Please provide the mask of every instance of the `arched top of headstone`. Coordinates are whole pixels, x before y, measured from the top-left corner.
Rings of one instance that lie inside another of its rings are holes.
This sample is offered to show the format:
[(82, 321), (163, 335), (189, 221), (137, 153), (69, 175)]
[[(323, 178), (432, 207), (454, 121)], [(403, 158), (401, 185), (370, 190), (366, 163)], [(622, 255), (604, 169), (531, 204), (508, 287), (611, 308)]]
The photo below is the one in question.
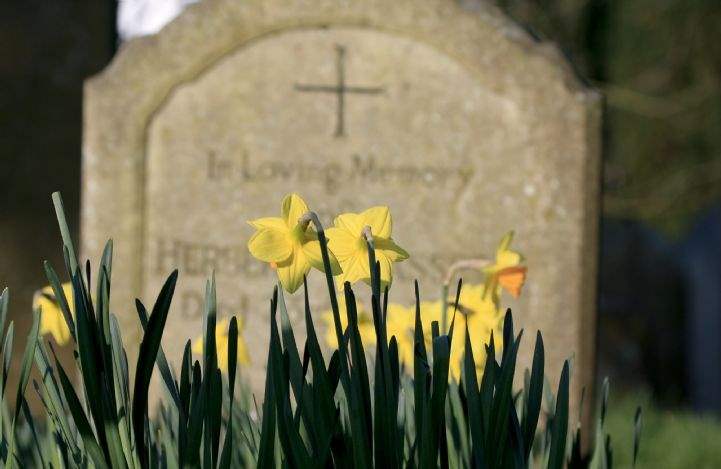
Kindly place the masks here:
[[(287, 30), (317, 28), (369, 28), (418, 40), (456, 59), (501, 93), (512, 88), (531, 88), (548, 89), (555, 84), (563, 86), (569, 95), (576, 99), (598, 101), (599, 95), (594, 90), (587, 88), (564, 56), (554, 44), (539, 41), (489, 2), (474, 2), (464, 7), (455, 0), (356, 0), (348, 1), (326, 0), (252, 0), (240, 2), (233, 0), (205, 0), (189, 7), (156, 35), (134, 38), (123, 45), (110, 66), (87, 82), (85, 91), (99, 106), (106, 102), (116, 109), (121, 96), (129, 98), (126, 111), (146, 112), (154, 107), (178, 84), (192, 79), (234, 50), (249, 42)], [(115, 95), (117, 99), (93, 99), (96, 95)], [(117, 115), (128, 116), (123, 113), (107, 113), (108, 118)]]

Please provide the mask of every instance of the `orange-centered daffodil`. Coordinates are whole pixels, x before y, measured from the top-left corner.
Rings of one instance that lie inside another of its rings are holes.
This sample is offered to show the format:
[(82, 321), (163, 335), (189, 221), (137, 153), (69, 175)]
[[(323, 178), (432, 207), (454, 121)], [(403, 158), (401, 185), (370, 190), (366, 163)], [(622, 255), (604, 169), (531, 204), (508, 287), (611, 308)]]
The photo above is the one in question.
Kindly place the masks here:
[[(227, 373), (228, 369), (228, 354), (229, 340), (228, 336), (229, 324), (229, 319), (226, 318), (216, 323), (215, 337), (217, 356), (217, 362), (218, 366), (222, 371)], [(237, 362), (241, 365), (246, 365), (250, 363), (247, 347), (241, 335), (244, 325), (242, 317), (237, 317), (238, 325)], [(197, 355), (203, 354), (203, 337), (202, 335), (193, 341), (192, 346), (192, 352)]]
[(491, 265), (485, 268), (484, 272), (487, 276), (487, 284), (493, 289), (504, 289), (510, 293), (515, 298), (519, 297), (526, 278), (527, 267), (520, 265), (524, 259), (519, 253), (511, 250), (510, 245), (513, 239), (514, 233), (511, 231), (505, 235), (501, 241), (496, 253), (495, 262)]
[(402, 261), (408, 258), (408, 253), (395, 243), (391, 237), (392, 231), (392, 220), (388, 207), (380, 206), (368, 209), (361, 213), (347, 213), (339, 215), (334, 222), (334, 226), (326, 230), (329, 242), (329, 248), (337, 257), (343, 271), (340, 277), (340, 287), (346, 281), (353, 283), (361, 279), (370, 285), (370, 266), (366, 239), (363, 232), (367, 225), (370, 229), (375, 247), (375, 256), (380, 265), (380, 273), (381, 287), (384, 288), (392, 283), (392, 263)]
[[(271, 264), (277, 271), (278, 277), (284, 289), (290, 293), (294, 293), (302, 284), (305, 276), (309, 271), (311, 267), (324, 271), (323, 261), (317, 235), (308, 222), (299, 223), (299, 219), (308, 213), (308, 206), (298, 194), (289, 194), (283, 200), (281, 210), (282, 214), (281, 218), (273, 217), (261, 218), (248, 222), (257, 230), (248, 243), (248, 249), (253, 256), (260, 260)], [(337, 259), (329, 252), (332, 275), (338, 275), (341, 271)]]
[[(71, 334), (66, 321), (55, 297), (54, 292), (51, 286), (47, 286), (36, 292), (33, 299), (33, 310), (41, 308), (41, 316), (39, 330), (39, 335), (51, 334), (54, 338), (58, 345), (64, 345), (70, 340)], [(71, 283), (63, 283), (62, 288), (69, 305), (71, 313), (74, 317), (73, 292)]]

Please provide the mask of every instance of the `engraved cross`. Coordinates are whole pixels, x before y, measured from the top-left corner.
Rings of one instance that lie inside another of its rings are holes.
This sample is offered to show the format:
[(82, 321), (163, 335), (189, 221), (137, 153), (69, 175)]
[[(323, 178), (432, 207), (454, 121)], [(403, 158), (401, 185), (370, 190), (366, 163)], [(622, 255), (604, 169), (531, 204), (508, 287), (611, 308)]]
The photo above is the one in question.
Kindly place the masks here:
[(318, 85), (296, 84), (295, 89), (302, 92), (331, 93), (336, 94), (336, 126), (334, 134), (336, 138), (342, 137), (346, 135), (345, 115), (345, 106), (346, 94), (380, 95), (385, 91), (382, 87), (373, 87), (353, 86), (346, 84), (345, 69), (345, 62), (346, 48), (340, 45), (336, 45), (336, 62), (337, 84), (333, 85)]

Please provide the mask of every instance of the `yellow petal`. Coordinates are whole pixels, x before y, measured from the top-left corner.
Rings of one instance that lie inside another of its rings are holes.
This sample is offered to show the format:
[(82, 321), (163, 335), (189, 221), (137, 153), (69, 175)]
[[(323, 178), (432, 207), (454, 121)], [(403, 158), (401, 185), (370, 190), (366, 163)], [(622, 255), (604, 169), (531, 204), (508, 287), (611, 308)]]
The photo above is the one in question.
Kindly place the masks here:
[(339, 277), (339, 289), (343, 291), (343, 285), (346, 281), (352, 284), (360, 280), (366, 279), (370, 277), (369, 263), (368, 256), (364, 253), (359, 253), (341, 262), (342, 272)]
[(198, 355), (203, 353), (203, 337), (202, 335), (198, 337), (192, 342), (192, 345), (191, 350), (193, 354), (198, 354)]
[(362, 227), (366, 226), (370, 226), (374, 237), (389, 238), (392, 232), (392, 221), (389, 209), (387, 206), (377, 206), (366, 210), (360, 214), (361, 218)]
[(300, 248), (294, 248), (293, 253), (287, 261), (278, 264), (277, 269), (278, 276), (282, 286), (289, 293), (294, 293), (303, 283), (305, 275), (307, 274), (311, 267), (305, 256)]
[(409, 254), (402, 248), (396, 244), (393, 240), (389, 238), (383, 239), (375, 239), (375, 247), (377, 252), (380, 251), (392, 261), (397, 262), (405, 260), (409, 258)]
[(259, 230), (264, 229), (262, 228), (284, 231), (288, 229), (287, 225), (283, 219), (278, 217), (266, 217), (249, 221), (248, 223), (255, 228)]
[[(51, 286), (47, 286), (34, 294), (33, 301), (33, 309), (41, 309), (41, 316), (39, 330), (39, 335), (51, 334), (59, 345), (63, 345), (70, 340), (71, 334), (61, 309), (54, 295), (54, 291)], [(74, 316), (72, 284), (68, 282), (61, 285), (62, 290), (70, 309), (70, 313)]]
[(282, 206), (282, 214), (287, 226), (292, 228), (296, 226), (300, 218), (309, 211), (308, 207), (303, 199), (297, 194), (293, 193), (288, 195), (283, 199)]
[(357, 239), (361, 237), (364, 226), (362, 217), (358, 214), (354, 213), (345, 213), (340, 215), (335, 218), (334, 223), (335, 227), (347, 230), (353, 237)]
[(44, 335), (50, 333), (59, 345), (63, 345), (69, 341), (70, 337), (70, 332), (66, 322), (58, 307), (53, 308), (48, 308), (48, 310), (41, 309), (41, 317), (39, 329), (39, 334)]
[(292, 245), (288, 236), (285, 232), (273, 229), (269, 229), (263, 228), (255, 233), (248, 242), (248, 249), (252, 255), (261, 261), (279, 263), (286, 261), (291, 255), (293, 250)]
[(346, 259), (355, 255), (359, 250), (361, 246), (360, 241), (360, 236), (354, 236), (351, 232), (344, 228), (331, 227), (325, 231), (328, 241), (329, 248), (339, 260)]
[[(318, 241), (311, 240), (303, 243), (302, 248), (305, 257), (312, 267), (324, 272), (325, 271), (320, 244)], [(329, 250), (328, 254), (331, 268), (331, 273), (333, 276), (338, 275), (342, 272), (342, 270), (338, 261), (331, 251)]]
[(498, 268), (504, 268), (516, 266), (523, 260), (520, 254), (516, 252), (508, 250), (498, 252), (496, 259), (496, 264)]

